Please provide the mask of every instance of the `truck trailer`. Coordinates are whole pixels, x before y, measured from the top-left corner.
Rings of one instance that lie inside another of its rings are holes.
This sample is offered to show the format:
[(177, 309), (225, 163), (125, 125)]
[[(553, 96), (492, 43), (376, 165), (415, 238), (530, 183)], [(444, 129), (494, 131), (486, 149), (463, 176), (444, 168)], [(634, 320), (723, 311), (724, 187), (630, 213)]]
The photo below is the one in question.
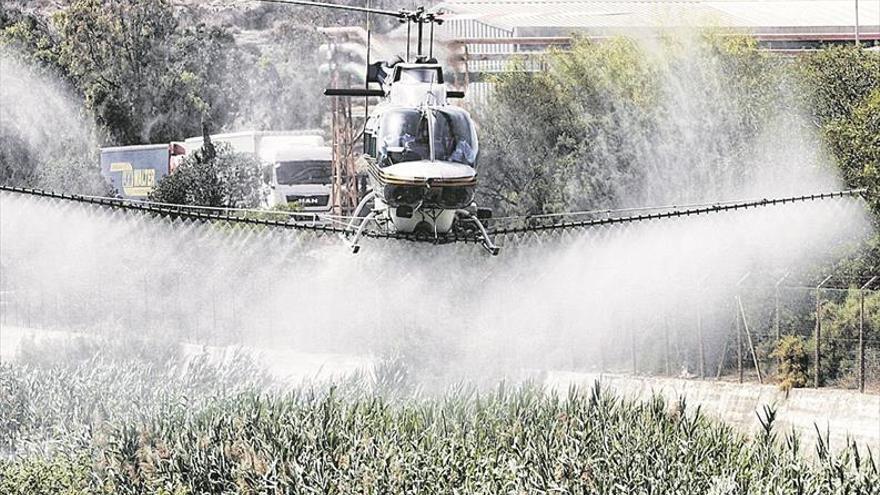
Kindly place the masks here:
[(169, 143), (101, 148), (101, 173), (111, 184), (117, 196), (127, 199), (146, 199), (156, 186), (159, 180), (172, 172), (186, 153), (184, 146), (179, 143)]

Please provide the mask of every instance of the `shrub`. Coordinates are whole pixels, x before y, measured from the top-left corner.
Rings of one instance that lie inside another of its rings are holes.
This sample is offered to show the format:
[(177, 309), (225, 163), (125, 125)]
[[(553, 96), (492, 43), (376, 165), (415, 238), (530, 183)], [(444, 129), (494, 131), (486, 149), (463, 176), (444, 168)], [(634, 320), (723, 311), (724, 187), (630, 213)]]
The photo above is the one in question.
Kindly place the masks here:
[(780, 359), (779, 374), (779, 385), (784, 390), (803, 387), (808, 383), (809, 354), (804, 340), (801, 336), (788, 335), (781, 339), (770, 356)]
[(252, 154), (236, 153), (227, 143), (209, 144), (189, 155), (174, 172), (160, 180), (156, 188), (150, 196), (151, 201), (176, 204), (221, 207), (255, 208), (261, 206), (267, 194), (267, 181), (268, 167)]

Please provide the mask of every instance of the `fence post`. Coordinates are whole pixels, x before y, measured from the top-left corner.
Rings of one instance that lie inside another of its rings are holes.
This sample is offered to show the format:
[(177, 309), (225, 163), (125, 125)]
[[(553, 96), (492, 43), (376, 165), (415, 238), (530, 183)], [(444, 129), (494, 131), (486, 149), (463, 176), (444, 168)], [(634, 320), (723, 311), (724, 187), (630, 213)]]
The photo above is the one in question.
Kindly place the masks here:
[(723, 369), (724, 364), (729, 346), (729, 336), (726, 340), (719, 359), (717, 371), (715, 379), (720, 380)]
[[(789, 275), (790, 272), (786, 272), (775, 284), (774, 293), (774, 309), (775, 340), (775, 347), (778, 348), (781, 337), (781, 320), (779, 296), (780, 286)], [(777, 356), (777, 374), (778, 372), (778, 367), (781, 366), (782, 358)]]
[[(739, 384), (744, 382), (743, 355), (742, 328), (740, 317), (740, 314), (737, 307), (735, 307), (736, 319), (737, 352), (737, 367), (739, 380)], [(736, 283), (736, 293), (735, 300), (737, 305), (739, 305), (739, 300), (740, 288), (743, 282), (750, 277), (750, 272), (748, 272)]]
[(737, 348), (737, 366), (739, 384), (744, 382), (743, 356), (743, 347), (742, 336), (741, 321), (738, 313), (736, 316), (736, 326)]
[(631, 353), (632, 369), (633, 375), (637, 375), (638, 373), (637, 361), (636, 346), (635, 329), (632, 321), (630, 318), (630, 347)]
[(665, 366), (665, 375), (670, 377), (670, 351), (669, 328), (669, 322), (668, 317), (664, 317), (664, 346), (665, 352), (664, 356), (665, 358), (664, 362)]
[(699, 349), (698, 347), (700, 378), (705, 380), (705, 351), (703, 331), (702, 316), (702, 312), (700, 307), (698, 305), (697, 314), (697, 319), (698, 341)]
[(860, 393), (864, 393), (865, 389), (865, 342), (864, 337), (865, 313), (865, 291), (878, 277), (874, 276), (860, 288), (859, 332), (859, 347), (858, 351), (859, 371), (859, 375), (858, 379), (859, 383), (859, 389)]
[(816, 292), (815, 297), (816, 301), (815, 328), (815, 346), (814, 359), (815, 363), (814, 376), (814, 387), (819, 388), (821, 384), (821, 300), (820, 293), (822, 286), (830, 280), (832, 276), (828, 275), (816, 288)]
[(742, 324), (746, 334), (747, 340), (756, 370), (758, 378), (760, 384), (763, 384), (763, 377), (761, 371), (759, 362), (754, 344), (752, 339), (750, 330), (747, 321), (742, 302), (741, 297), (737, 296), (737, 302), (742, 320)]

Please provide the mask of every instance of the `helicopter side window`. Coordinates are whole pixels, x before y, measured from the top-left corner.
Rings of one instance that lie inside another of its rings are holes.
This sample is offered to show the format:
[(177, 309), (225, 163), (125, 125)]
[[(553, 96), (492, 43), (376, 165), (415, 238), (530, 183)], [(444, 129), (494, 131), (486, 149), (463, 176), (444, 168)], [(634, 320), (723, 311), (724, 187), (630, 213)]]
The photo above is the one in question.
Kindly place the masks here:
[(379, 164), (383, 167), (402, 162), (430, 159), (429, 120), (422, 112), (414, 109), (399, 109), (390, 111), (383, 116), (379, 131), (377, 157)]

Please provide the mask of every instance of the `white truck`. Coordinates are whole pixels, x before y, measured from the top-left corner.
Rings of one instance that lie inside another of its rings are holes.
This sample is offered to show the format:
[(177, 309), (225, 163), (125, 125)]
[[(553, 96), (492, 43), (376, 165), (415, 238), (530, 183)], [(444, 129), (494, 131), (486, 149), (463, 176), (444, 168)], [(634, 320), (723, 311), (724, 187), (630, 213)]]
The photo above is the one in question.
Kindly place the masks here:
[[(252, 153), (261, 160), (272, 165), (271, 193), (267, 200), (267, 206), (273, 206), (279, 204), (297, 204), (306, 212), (328, 212), (331, 207), (330, 201), (332, 189), (332, 151), (318, 131), (245, 131), (239, 132), (211, 135), (212, 143), (228, 143), (235, 152)], [(203, 137), (193, 137), (185, 140), (185, 145), (188, 153), (192, 153), (203, 147)]]

